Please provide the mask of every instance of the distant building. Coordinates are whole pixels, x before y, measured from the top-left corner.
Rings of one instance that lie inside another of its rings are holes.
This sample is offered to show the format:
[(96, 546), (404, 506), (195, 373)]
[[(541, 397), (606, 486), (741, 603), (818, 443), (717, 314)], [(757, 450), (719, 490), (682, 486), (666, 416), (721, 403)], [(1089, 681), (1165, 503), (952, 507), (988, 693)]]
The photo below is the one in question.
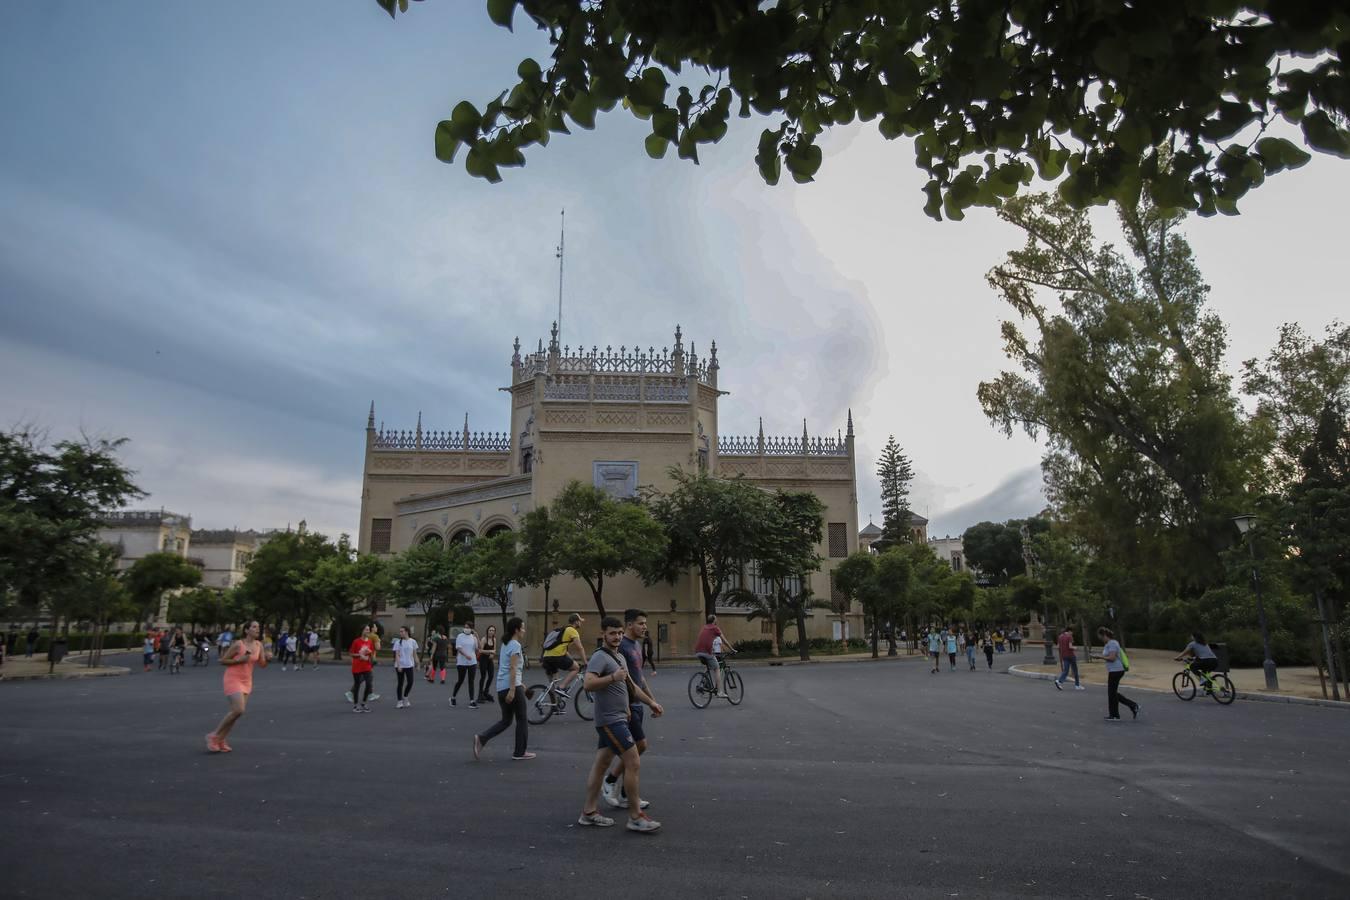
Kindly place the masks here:
[(949, 564), (953, 571), (958, 573), (970, 570), (965, 558), (962, 537), (955, 537), (945, 536), (941, 538), (929, 537), (928, 545), (939, 559)]
[[(191, 517), (162, 509), (156, 510), (128, 510), (103, 513), (97, 535), (99, 540), (118, 549), (117, 571), (124, 571), (130, 568), (139, 560), (151, 554), (160, 552), (173, 553), (201, 567), (202, 562), (189, 555), (192, 537)], [(167, 622), (167, 610), (170, 594), (165, 593), (156, 617), (156, 623)]]
[(203, 585), (221, 590), (235, 587), (243, 581), (248, 567), (258, 548), (274, 533), (249, 530), (224, 529), (220, 530), (192, 530), (191, 535), (192, 557), (201, 561), (203, 570)]
[[(875, 543), (880, 540), (884, 533), (882, 528), (870, 521), (858, 534), (858, 547), (873, 552), (879, 552), (879, 548), (874, 547)], [(923, 543), (927, 541), (927, 528), (928, 520), (924, 517), (911, 512), (910, 522), (911, 540), (915, 543)]]

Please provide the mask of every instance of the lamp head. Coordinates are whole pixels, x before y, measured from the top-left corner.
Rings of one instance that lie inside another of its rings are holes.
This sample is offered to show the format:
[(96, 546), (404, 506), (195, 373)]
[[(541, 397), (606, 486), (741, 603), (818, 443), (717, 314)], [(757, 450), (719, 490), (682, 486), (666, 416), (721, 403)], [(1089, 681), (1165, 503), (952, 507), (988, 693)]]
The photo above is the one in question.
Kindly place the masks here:
[(1240, 515), (1232, 519), (1240, 534), (1246, 535), (1254, 526), (1256, 518), (1254, 515)]

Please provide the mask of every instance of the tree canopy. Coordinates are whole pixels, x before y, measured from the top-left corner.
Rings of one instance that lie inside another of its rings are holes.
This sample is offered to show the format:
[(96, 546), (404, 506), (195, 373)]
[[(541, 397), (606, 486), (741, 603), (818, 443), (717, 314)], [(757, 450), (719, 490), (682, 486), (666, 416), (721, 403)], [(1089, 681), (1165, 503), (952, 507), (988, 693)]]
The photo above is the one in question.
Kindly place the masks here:
[[(754, 159), (765, 182), (776, 184), (785, 168), (796, 182), (810, 182), (823, 162), (819, 138), (832, 127), (872, 121), (885, 139), (912, 138), (916, 165), (927, 175), (925, 212), (958, 220), (970, 205), (996, 206), (1036, 179), (1057, 180), (1064, 199), (1078, 208), (1115, 199), (1132, 204), (1142, 191), (1160, 208), (1236, 213), (1238, 199), (1273, 173), (1305, 164), (1311, 156), (1296, 143), (1266, 132), (1279, 119), (1299, 128), (1303, 147), (1350, 158), (1350, 90), (1344, 57), (1350, 18), (1343, 4), (1312, 0), (1135, 4), (1120, 0), (1069, 4), (1051, 0), (934, 2), (930, 0), (793, 0), (671, 0), (660, 4), (621, 0), (487, 0), (487, 16), (504, 28), (527, 22), (547, 33), (551, 59), (520, 61), (516, 82), (488, 101), (461, 100), (435, 130), (435, 154), (447, 163), (462, 155), (468, 174), (499, 182), (499, 168), (525, 165), (524, 150), (574, 126), (594, 128), (597, 114), (621, 106), (651, 126), (645, 152), (659, 159), (674, 145), (680, 158), (698, 162), (699, 148), (728, 134), (730, 116), (768, 118)], [(391, 16), (408, 10), (408, 0), (376, 0)]]
[(910, 541), (912, 537), (911, 522), (913, 515), (909, 505), (909, 488), (914, 475), (911, 463), (891, 434), (878, 457), (877, 474), (880, 485), (883, 517), (882, 536), (873, 543), (880, 550), (895, 544)]
[(606, 579), (627, 571), (646, 573), (658, 568), (666, 548), (666, 539), (660, 526), (643, 506), (632, 502), (619, 501), (595, 487), (572, 480), (552, 502), (550, 515), (557, 527), (557, 560), (559, 569), (585, 582), (591, 591), (600, 617), (605, 615), (603, 593)]

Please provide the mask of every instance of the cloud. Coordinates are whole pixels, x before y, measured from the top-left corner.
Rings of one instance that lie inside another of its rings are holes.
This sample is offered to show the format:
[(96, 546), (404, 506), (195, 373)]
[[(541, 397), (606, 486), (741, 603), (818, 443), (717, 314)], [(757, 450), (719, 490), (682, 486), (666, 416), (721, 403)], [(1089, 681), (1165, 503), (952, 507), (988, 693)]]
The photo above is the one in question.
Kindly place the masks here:
[(1015, 518), (1026, 518), (1040, 513), (1046, 506), (1041, 469), (1037, 467), (1027, 467), (1012, 474), (986, 495), (933, 516), (928, 529), (930, 536), (959, 536), (967, 528), (982, 521), (1000, 522)]

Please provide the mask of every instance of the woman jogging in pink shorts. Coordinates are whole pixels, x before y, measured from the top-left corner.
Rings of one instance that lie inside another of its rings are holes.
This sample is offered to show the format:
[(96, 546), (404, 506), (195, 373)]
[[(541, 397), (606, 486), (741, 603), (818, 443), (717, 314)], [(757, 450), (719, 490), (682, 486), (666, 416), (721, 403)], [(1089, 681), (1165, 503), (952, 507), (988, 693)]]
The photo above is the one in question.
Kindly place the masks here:
[(252, 621), (246, 626), (243, 638), (233, 644), (220, 660), (220, 664), (225, 667), (223, 679), (225, 693), (230, 709), (214, 731), (206, 735), (207, 750), (213, 753), (231, 752), (232, 748), (226, 742), (226, 738), (238, 720), (245, 712), (248, 698), (252, 691), (252, 679), (254, 666), (267, 666), (270, 656), (259, 639), (261, 627), (257, 621)]

